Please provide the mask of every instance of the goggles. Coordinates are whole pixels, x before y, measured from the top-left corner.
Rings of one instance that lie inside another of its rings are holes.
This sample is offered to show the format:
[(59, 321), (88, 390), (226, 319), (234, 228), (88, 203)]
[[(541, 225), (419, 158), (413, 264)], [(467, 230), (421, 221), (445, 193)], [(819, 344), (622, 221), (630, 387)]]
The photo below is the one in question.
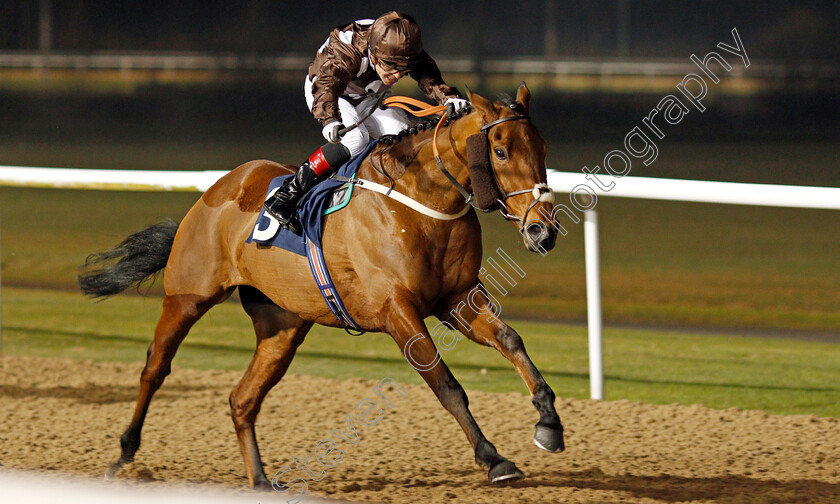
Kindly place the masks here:
[(402, 63), (398, 63), (385, 60), (380, 58), (374, 57), (375, 59), (374, 64), (379, 65), (390, 71), (394, 71), (402, 73), (408, 73), (416, 66), (417, 62)]

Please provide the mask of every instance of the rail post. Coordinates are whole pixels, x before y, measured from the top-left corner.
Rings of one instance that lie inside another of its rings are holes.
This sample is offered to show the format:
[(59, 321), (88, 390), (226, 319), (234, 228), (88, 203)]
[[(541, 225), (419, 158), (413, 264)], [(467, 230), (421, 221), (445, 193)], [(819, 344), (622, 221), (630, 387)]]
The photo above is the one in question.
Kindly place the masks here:
[(586, 210), (584, 214), (585, 267), (586, 281), (588, 332), (590, 379), (590, 397), (594, 400), (602, 400), (604, 396), (602, 337), (602, 323), (599, 248), (598, 225), (598, 216), (596, 210)]

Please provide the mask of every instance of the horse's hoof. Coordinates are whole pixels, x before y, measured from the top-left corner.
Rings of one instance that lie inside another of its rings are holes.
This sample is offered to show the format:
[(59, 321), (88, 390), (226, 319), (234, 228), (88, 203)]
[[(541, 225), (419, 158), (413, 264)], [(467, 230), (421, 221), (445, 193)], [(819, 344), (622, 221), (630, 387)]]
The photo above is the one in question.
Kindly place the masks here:
[(542, 425), (537, 424), (534, 438), (534, 442), (536, 446), (543, 450), (554, 453), (558, 453), (564, 451), (565, 447), (562, 429), (555, 429)]
[(511, 461), (504, 461), (497, 464), (490, 469), (488, 475), (491, 483), (498, 483), (512, 481), (520, 479), (524, 477), (524, 475)]
[(104, 479), (107, 481), (114, 479), (116, 472), (123, 466), (119, 461), (111, 464), (105, 474)]
[[(275, 489), (274, 485), (266, 479), (265, 480), (261, 480), (254, 482), (253, 489), (257, 491), (270, 491)], [(284, 489), (287, 488), (284, 486), (280, 486)]]

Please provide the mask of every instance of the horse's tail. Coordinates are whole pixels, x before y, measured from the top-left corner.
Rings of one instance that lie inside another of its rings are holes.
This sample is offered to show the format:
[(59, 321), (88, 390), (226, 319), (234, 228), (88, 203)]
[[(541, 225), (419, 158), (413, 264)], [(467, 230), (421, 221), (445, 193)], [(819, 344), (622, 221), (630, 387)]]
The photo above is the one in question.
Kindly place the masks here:
[(131, 235), (114, 248), (103, 252), (91, 254), (86, 260), (82, 272), (78, 278), (80, 288), (84, 294), (97, 298), (103, 298), (122, 292), (132, 285), (140, 286), (145, 280), (152, 278), (166, 266), (179, 224), (172, 220), (166, 220)]

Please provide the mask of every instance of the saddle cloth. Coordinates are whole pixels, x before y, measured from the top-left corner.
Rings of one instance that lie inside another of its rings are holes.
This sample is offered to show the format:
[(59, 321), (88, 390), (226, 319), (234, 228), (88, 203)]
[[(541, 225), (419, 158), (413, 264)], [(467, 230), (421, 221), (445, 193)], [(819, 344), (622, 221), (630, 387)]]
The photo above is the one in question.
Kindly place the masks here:
[[(322, 237), (324, 217), (343, 208), (348, 204), (353, 192), (353, 184), (332, 178), (328, 178), (317, 185), (302, 198), (297, 208), (297, 215), (301, 223), (302, 236), (295, 234), (284, 228), (280, 228), (278, 221), (261, 209), (255, 226), (246, 242), (279, 247), (307, 257), (313, 276), (328, 307), (349, 334), (358, 335), (365, 333), (345, 308), (329, 274), (322, 249)], [(343, 177), (354, 178), (362, 162), (378, 141), (371, 141), (362, 154), (340, 167), (336, 174)], [(269, 185), (267, 197), (273, 194), (291, 174), (275, 178)]]

